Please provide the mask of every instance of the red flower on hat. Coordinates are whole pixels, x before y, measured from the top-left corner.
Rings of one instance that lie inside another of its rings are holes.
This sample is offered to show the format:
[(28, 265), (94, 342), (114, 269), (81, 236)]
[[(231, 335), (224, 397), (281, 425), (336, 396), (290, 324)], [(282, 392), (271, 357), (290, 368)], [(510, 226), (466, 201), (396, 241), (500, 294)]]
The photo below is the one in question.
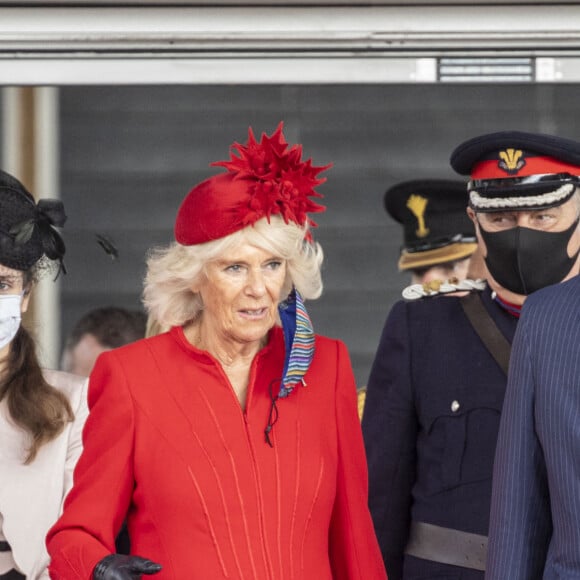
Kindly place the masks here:
[(256, 139), (250, 127), (246, 146), (236, 142), (232, 146), (231, 159), (210, 164), (225, 167), (237, 179), (248, 179), (256, 182), (250, 189), (250, 197), (248, 203), (240, 206), (238, 217), (241, 225), (246, 226), (262, 218), (277, 214), (282, 216), (286, 223), (292, 221), (303, 226), (308, 219), (311, 226), (317, 225), (306, 214), (324, 211), (325, 207), (313, 201), (310, 197), (324, 197), (313, 189), (327, 180), (316, 176), (331, 166), (312, 166), (311, 159), (302, 162), (302, 147), (296, 144), (289, 148), (282, 132), (283, 122), (270, 137), (263, 132), (259, 143)]

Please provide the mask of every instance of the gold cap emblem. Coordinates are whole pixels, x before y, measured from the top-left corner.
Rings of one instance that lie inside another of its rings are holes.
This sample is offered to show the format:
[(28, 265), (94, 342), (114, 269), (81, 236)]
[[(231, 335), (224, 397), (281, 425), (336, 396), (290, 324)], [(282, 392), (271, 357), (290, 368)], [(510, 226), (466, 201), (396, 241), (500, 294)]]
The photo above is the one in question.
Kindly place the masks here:
[(406, 205), (407, 207), (417, 219), (418, 223), (418, 227), (415, 234), (420, 238), (422, 238), (428, 235), (430, 230), (426, 228), (424, 216), (426, 209), (429, 200), (419, 195), (413, 194), (408, 198)]
[(526, 163), (524, 159), (522, 150), (511, 148), (499, 152), (500, 159), (498, 162), (498, 167), (510, 174), (516, 174), (520, 169), (524, 167)]

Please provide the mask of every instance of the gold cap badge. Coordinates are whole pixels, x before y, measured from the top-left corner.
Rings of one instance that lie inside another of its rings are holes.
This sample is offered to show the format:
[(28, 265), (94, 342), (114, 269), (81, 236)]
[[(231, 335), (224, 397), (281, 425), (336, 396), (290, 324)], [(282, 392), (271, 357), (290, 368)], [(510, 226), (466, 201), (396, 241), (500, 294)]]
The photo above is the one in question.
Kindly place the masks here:
[(406, 205), (407, 207), (417, 219), (418, 223), (418, 227), (415, 234), (420, 238), (422, 238), (428, 235), (430, 230), (426, 226), (424, 216), (426, 209), (429, 200), (419, 195), (413, 194), (408, 198)]
[(522, 150), (511, 148), (499, 152), (500, 159), (498, 162), (498, 167), (510, 174), (516, 174), (520, 169), (524, 167), (526, 163), (524, 159)]

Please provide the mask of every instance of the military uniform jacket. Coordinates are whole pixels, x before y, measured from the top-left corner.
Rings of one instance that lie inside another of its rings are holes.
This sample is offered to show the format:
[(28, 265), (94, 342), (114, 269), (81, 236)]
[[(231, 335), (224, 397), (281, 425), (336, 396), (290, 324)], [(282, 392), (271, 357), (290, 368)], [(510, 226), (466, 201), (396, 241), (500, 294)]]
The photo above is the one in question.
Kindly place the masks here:
[[(408, 577), (403, 572), (404, 553), (412, 520), (484, 535), (488, 533), (492, 471), (500, 416), (507, 378), (486, 348), (463, 312), (459, 297), (442, 296), (413, 302), (398, 302), (392, 309), (385, 325), (369, 379), (363, 424), (363, 430), (369, 467), (369, 502), (376, 531), (390, 580)], [(481, 295), (485, 307), (510, 343), (518, 320), (492, 300), (490, 290), (486, 289)]]

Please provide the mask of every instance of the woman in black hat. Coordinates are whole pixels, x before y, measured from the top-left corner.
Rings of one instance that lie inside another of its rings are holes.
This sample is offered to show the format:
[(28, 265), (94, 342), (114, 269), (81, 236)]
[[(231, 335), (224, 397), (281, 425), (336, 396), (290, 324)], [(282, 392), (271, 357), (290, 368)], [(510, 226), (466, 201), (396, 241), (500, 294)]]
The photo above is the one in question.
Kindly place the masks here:
[(62, 226), (66, 218), (62, 203), (56, 200), (41, 200), (37, 203), (20, 182), (5, 172), (0, 171), (0, 580), (47, 579), (49, 558), (44, 545), (45, 535), (60, 513), (64, 496), (72, 485), (72, 471), (81, 450), (81, 431), (87, 413), (86, 400), (86, 381), (68, 374), (40, 369), (33, 339), (21, 323), (21, 315), (27, 310), (32, 287), (40, 274), (52, 270), (55, 264), (59, 272), (63, 269), (64, 243), (53, 226)]

